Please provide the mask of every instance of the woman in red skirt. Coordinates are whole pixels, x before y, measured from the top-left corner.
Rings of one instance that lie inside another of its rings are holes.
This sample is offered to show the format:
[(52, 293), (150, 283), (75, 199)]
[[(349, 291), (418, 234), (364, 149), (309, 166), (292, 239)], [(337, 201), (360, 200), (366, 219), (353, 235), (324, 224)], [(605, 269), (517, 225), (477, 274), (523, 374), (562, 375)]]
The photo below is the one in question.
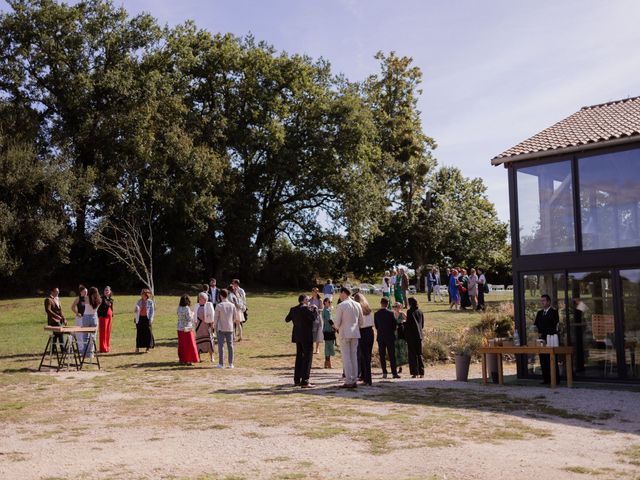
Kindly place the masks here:
[(112, 292), (109, 286), (106, 286), (103, 291), (102, 302), (98, 308), (99, 326), (99, 349), (100, 353), (106, 353), (110, 351), (110, 338), (112, 325), (113, 311), (113, 303)]
[(195, 340), (194, 331), (194, 324), (195, 316), (190, 307), (191, 303), (190, 297), (186, 294), (181, 297), (177, 312), (178, 320), (177, 326), (178, 342), (178, 355), (180, 363), (190, 365), (199, 362), (200, 360)]

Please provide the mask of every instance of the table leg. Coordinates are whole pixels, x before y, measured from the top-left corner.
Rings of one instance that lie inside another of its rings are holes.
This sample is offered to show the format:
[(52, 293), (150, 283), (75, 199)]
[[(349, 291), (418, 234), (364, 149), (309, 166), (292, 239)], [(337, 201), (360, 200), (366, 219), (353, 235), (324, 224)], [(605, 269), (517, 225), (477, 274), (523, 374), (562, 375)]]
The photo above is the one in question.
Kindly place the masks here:
[[(52, 335), (50, 335), (43, 353), (40, 364), (39, 363), (38, 371), (40, 371), (47, 353), (49, 353), (49, 349), (51, 344), (52, 344)], [(51, 351), (49, 366), (51, 366), (51, 357), (52, 353)]]
[(556, 363), (556, 356), (553, 350), (550, 354), (550, 378), (551, 388), (555, 388), (557, 386)]
[(565, 362), (567, 381), (567, 387), (571, 389), (573, 382), (573, 373), (572, 358), (572, 354), (568, 352), (565, 356), (566, 359)]
[(483, 384), (487, 385), (487, 362), (486, 355), (488, 354), (482, 354), (482, 374)]
[(502, 353), (499, 353), (498, 355), (497, 353), (498, 367), (499, 384), (502, 385), (504, 384), (503, 371), (503, 357)]

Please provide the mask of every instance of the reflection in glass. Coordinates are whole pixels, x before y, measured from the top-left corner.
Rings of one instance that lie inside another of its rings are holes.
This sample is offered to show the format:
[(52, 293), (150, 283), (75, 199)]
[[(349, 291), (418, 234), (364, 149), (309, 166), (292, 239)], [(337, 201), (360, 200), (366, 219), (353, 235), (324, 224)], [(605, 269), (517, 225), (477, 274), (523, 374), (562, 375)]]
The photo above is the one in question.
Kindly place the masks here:
[(626, 373), (628, 377), (636, 378), (640, 377), (639, 369), (637, 363), (640, 350), (640, 269), (619, 271), (622, 282), (623, 310), (624, 332)]
[(517, 169), (518, 212), (520, 243), (520, 255), (575, 251), (571, 165), (569, 161), (554, 163)]
[(579, 159), (578, 164), (582, 235), (583, 249), (588, 250), (640, 246), (640, 149), (626, 151), (588, 157)]
[(614, 377), (618, 376), (616, 349), (611, 272), (606, 271), (578, 272), (569, 273), (569, 317), (571, 345), (575, 348), (574, 367), (578, 375), (596, 377)]
[[(520, 336), (522, 342), (526, 341), (528, 345), (534, 345), (538, 336), (535, 330), (534, 325), (537, 312), (541, 309), (541, 295), (547, 294), (551, 297), (552, 307), (559, 310), (559, 314), (560, 322), (558, 332), (561, 345), (567, 345), (568, 343), (565, 312), (566, 304), (565, 296), (566, 278), (564, 274), (560, 273), (544, 273), (542, 274), (531, 274), (523, 275), (524, 299), (526, 326), (526, 332)], [(528, 355), (528, 368), (529, 374), (536, 374), (541, 375), (538, 355)]]

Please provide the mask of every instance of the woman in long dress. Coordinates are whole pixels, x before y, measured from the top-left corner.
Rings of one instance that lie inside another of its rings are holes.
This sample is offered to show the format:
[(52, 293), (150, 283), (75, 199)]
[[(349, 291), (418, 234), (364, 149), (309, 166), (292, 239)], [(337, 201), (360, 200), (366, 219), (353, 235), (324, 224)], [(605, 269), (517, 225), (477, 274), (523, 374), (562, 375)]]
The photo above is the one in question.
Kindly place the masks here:
[(99, 331), (99, 347), (100, 353), (106, 353), (110, 351), (110, 341), (113, 313), (113, 300), (111, 288), (107, 285), (103, 291), (102, 303), (98, 309)]
[(463, 267), (459, 278), (460, 286), (460, 302), (462, 309), (466, 309), (467, 307), (471, 306), (471, 302), (469, 296), (469, 278), (466, 273), (466, 271)]
[(194, 321), (196, 317), (195, 312), (190, 309), (191, 301), (189, 295), (185, 294), (181, 296), (177, 313), (178, 357), (181, 364), (191, 365), (200, 361), (195, 341), (194, 332)]
[(329, 298), (325, 298), (323, 302), (322, 318), (323, 324), (323, 337), (325, 345), (324, 348), (325, 358), (324, 369), (332, 368), (331, 361), (331, 357), (335, 355), (335, 347), (336, 337), (333, 319), (331, 310), (332, 306), (332, 300)]
[(234, 322), (234, 332), (237, 337), (236, 341), (242, 341), (243, 337), (243, 329), (242, 322), (244, 318), (243, 312), (243, 308), (246, 308), (242, 300), (242, 297), (238, 293), (236, 285), (235, 286), (233, 283), (228, 286), (228, 299), (236, 308)]
[(145, 288), (141, 292), (141, 297), (136, 304), (134, 321), (136, 325), (136, 353), (140, 353), (140, 348), (145, 348), (145, 353), (155, 346), (155, 342), (152, 331), (152, 326), (154, 314), (154, 304), (151, 298), (152, 294), (150, 290)]
[(459, 310), (460, 304), (460, 297), (458, 287), (459, 289), (458, 273), (456, 269), (453, 269), (449, 278), (449, 285), (448, 285), (450, 300), (450, 310)]
[(314, 287), (312, 290), (311, 296), (309, 302), (309, 306), (313, 308), (315, 317), (313, 325), (313, 338), (315, 346), (314, 350), (314, 354), (320, 354), (320, 343), (324, 342), (323, 326), (321, 313), (322, 307), (322, 302), (318, 287)]
[(396, 274), (396, 278), (393, 288), (394, 286), (394, 296), (395, 302), (400, 302), (398, 303), (404, 304), (404, 293), (402, 290), (402, 277), (399, 273), (397, 276)]
[(408, 364), (408, 349), (407, 344), (404, 338), (404, 324), (406, 320), (406, 316), (402, 311), (403, 305), (399, 302), (394, 303), (392, 311), (397, 324), (395, 346), (395, 352), (396, 362), (398, 369), (398, 373), (402, 373), (402, 365)]
[(213, 335), (214, 309), (213, 304), (208, 301), (208, 294), (204, 291), (198, 294), (198, 303), (196, 307), (196, 326), (195, 333), (197, 350), (201, 353), (209, 353), (210, 361), (214, 363), (214, 346)]
[(475, 311), (478, 303), (478, 277), (474, 268), (471, 268), (469, 277), (468, 282), (468, 293), (471, 305), (473, 311)]

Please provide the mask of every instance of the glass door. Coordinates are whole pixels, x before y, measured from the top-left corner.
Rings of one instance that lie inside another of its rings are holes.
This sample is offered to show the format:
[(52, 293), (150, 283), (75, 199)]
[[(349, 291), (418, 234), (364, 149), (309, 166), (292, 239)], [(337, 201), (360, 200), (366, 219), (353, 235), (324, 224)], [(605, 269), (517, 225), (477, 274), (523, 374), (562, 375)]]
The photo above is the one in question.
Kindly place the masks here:
[(584, 377), (618, 377), (618, 370), (616, 348), (616, 337), (613, 307), (612, 277), (610, 271), (595, 271), (591, 272), (570, 272), (568, 276), (569, 304), (569, 312), (568, 333), (572, 344), (575, 348), (574, 367), (577, 375)]
[(620, 270), (620, 275), (622, 286), (623, 318), (624, 332), (624, 353), (626, 372), (628, 378), (636, 379), (640, 378), (640, 374), (637, 362), (640, 355), (640, 269), (632, 269), (630, 270)]

